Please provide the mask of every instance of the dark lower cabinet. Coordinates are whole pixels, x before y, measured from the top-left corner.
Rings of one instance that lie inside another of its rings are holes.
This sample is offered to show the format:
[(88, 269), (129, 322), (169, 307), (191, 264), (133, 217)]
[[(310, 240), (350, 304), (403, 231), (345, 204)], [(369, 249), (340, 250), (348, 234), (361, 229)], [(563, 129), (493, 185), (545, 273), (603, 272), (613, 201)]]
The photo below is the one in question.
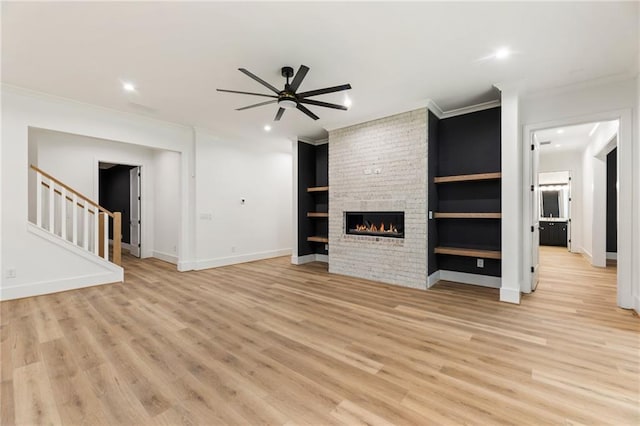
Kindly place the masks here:
[(540, 245), (553, 246), (567, 246), (567, 222), (554, 222), (540, 221)]

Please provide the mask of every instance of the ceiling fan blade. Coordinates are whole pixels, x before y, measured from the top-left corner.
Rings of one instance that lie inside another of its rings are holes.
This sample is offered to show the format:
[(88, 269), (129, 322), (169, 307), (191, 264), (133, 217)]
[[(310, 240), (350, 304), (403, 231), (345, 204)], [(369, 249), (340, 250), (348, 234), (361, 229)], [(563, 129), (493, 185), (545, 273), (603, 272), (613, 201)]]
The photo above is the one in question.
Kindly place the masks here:
[(330, 108), (342, 110), (346, 110), (348, 109), (346, 106), (335, 104), (324, 102), (308, 99), (300, 99), (299, 102), (301, 103), (313, 105)]
[(277, 102), (277, 98), (276, 100), (272, 100), (256, 104), (240, 108), (236, 109), (236, 111), (240, 111), (248, 109), (265, 105), (272, 104)]
[(264, 86), (268, 88), (277, 94), (281, 91), (279, 90), (267, 82), (263, 80), (249, 71), (243, 68), (239, 68), (239, 72), (240, 71), (251, 78), (260, 83)]
[(298, 98), (302, 98), (319, 95), (324, 94), (332, 93), (340, 91), (352, 89), (350, 84), (343, 85), (322, 89), (315, 90), (301, 93), (299, 93), (296, 95)]
[(311, 118), (315, 120), (317, 120), (320, 118), (317, 116), (304, 106), (298, 103), (297, 108)]
[(274, 119), (274, 121), (278, 121), (280, 120), (282, 116), (285, 111), (285, 109), (281, 107), (280, 107)]
[(264, 94), (258, 93), (239, 91), (223, 89), (216, 89), (217, 91), (222, 92), (232, 93), (241, 94), (251, 95), (265, 97), (273, 98), (277, 98), (277, 96)]
[(301, 83), (305, 77), (309, 69), (306, 65), (301, 65), (289, 87), (291, 91), (295, 92), (299, 87)]

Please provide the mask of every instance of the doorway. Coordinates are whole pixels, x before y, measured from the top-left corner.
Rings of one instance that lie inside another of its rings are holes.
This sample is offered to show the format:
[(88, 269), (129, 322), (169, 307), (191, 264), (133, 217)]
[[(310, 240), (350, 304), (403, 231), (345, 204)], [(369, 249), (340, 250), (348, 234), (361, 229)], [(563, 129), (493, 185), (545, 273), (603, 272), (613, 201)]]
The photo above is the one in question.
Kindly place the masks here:
[[(530, 176), (531, 186), (529, 207), (532, 223), (531, 254), (532, 268), (531, 291), (537, 290), (541, 271), (551, 264), (557, 273), (559, 265), (570, 264), (583, 267), (582, 273), (594, 272), (594, 268), (612, 268), (612, 274), (617, 275), (616, 266), (611, 262), (607, 263), (607, 256), (612, 236), (617, 235), (618, 223), (617, 207), (618, 201), (617, 186), (618, 178), (617, 169), (611, 170), (612, 156), (617, 156), (617, 145), (619, 124), (618, 120), (602, 122), (593, 122), (541, 129), (531, 133), (532, 143)], [(575, 262), (576, 258), (585, 258)], [(615, 293), (611, 299), (615, 301)]]
[[(122, 248), (135, 257), (140, 257), (141, 249), (141, 166), (99, 162), (98, 184), (99, 188), (99, 204), (111, 211), (121, 212), (123, 221), (122, 234)], [(109, 226), (109, 239), (112, 240), (112, 226)]]

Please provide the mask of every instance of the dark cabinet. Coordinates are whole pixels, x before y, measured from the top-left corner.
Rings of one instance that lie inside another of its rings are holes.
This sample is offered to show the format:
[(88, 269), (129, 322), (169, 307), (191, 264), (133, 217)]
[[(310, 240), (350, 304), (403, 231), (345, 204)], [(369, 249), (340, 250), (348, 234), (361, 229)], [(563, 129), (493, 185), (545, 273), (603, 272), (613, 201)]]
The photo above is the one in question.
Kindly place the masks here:
[(567, 222), (551, 221), (540, 221), (540, 245), (555, 246), (567, 246)]

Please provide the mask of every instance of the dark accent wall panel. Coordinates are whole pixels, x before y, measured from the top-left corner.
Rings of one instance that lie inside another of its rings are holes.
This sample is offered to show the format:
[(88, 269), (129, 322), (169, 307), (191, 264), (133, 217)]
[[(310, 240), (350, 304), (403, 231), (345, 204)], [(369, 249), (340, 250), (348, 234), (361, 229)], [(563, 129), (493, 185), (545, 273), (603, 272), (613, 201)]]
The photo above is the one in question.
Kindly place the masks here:
[[(433, 113), (429, 111), (428, 118), (428, 185), (427, 189), (428, 199), (428, 211), (434, 212), (439, 211), (438, 198), (438, 190), (437, 186), (434, 182), (434, 178), (438, 176), (438, 136), (439, 120)], [(438, 239), (437, 223), (435, 219), (428, 219), (428, 265), (428, 274), (431, 275), (439, 269), (438, 261), (438, 257), (434, 252)]]
[[(113, 212), (121, 212), (122, 216), (122, 242), (126, 243), (130, 243), (130, 172), (131, 166), (122, 165), (118, 165), (107, 169), (101, 169), (99, 172), (99, 198), (98, 203), (105, 208)], [(113, 239), (113, 228), (111, 223), (109, 227), (109, 238)]]
[(310, 254), (328, 254), (324, 243), (307, 241), (307, 236), (321, 236), (326, 237), (328, 233), (328, 218), (307, 218), (307, 212), (328, 212), (328, 192), (307, 192), (308, 187), (328, 186), (328, 144), (316, 146), (302, 142), (298, 142), (298, 255), (302, 256)]
[(617, 191), (616, 187), (617, 179), (617, 147), (607, 155), (607, 198), (606, 202), (607, 206), (606, 215), (606, 252), (617, 252)]
[(501, 117), (501, 109), (499, 107), (440, 120), (439, 127), (439, 135), (438, 164), (440, 176), (496, 172), (501, 170), (501, 137), (500, 133)]
[(302, 256), (314, 253), (312, 246), (307, 240), (307, 236), (314, 235), (313, 223), (307, 216), (307, 212), (314, 210), (314, 194), (307, 192), (307, 188), (315, 185), (315, 147), (302, 142), (298, 142), (298, 255)]

